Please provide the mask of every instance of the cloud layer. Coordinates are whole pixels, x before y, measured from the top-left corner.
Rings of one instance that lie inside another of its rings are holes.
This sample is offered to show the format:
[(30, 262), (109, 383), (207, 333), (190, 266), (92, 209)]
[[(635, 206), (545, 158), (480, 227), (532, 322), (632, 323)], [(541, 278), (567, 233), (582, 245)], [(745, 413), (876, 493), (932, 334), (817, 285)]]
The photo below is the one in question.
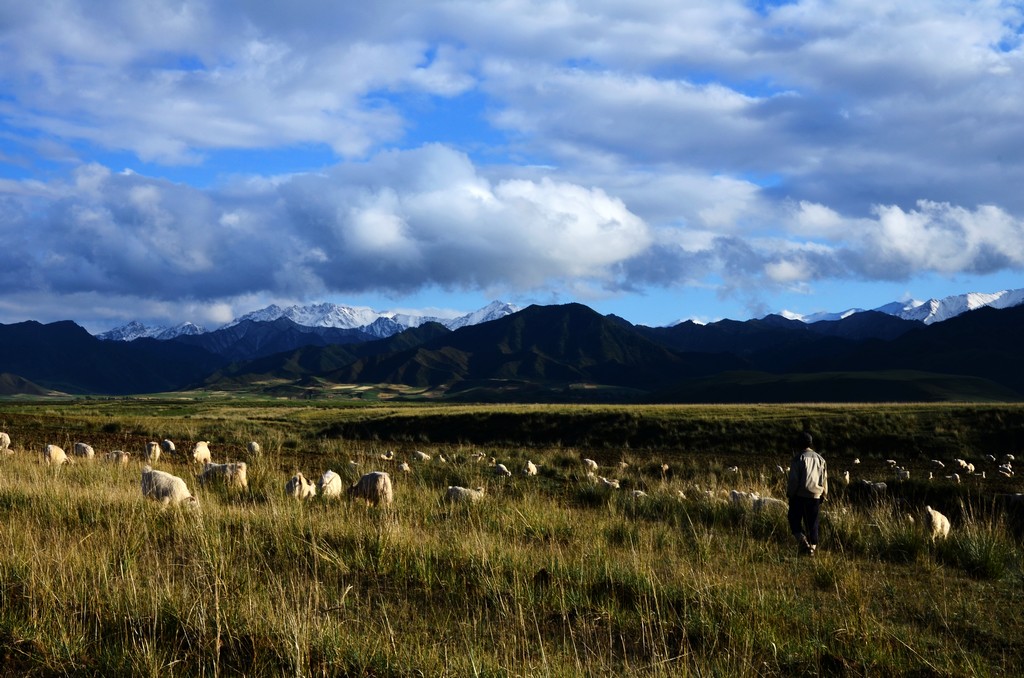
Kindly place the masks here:
[[(10, 313), (46, 298), (100, 307), (126, 297), (166, 315), (199, 305), (212, 318), (241, 301), (380, 291), (399, 297), (424, 289), (485, 289), (510, 294), (549, 289), (625, 292), (713, 285), (727, 293), (762, 295), (828, 280), (907, 280), (922, 274), (954, 275), (1024, 270), (1024, 57), (1021, 6), (994, 0), (901, 3), (897, 8), (870, 2), (617, 2), (381, 2), (366, 6), (332, 2), (135, 2), (89, 3), (61, 0), (50, 3), (8, 3), (0, 13), (0, 258), (0, 288)], [(289, 174), (260, 169), (269, 153), (290, 153)], [(189, 180), (188, 168), (228, 168), (219, 181)], [(233, 166), (230, 153), (246, 153), (247, 167)]]

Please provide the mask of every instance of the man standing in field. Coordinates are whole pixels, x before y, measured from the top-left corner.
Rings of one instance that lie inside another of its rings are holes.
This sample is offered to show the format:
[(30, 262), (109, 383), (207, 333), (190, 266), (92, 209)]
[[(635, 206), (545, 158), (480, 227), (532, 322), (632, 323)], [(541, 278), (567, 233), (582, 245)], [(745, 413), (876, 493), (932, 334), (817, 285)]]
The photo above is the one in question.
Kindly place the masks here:
[(789, 501), (788, 519), (791, 531), (797, 541), (800, 554), (813, 556), (818, 546), (820, 507), (828, 492), (826, 463), (823, 457), (812, 449), (813, 438), (809, 432), (803, 432), (794, 441), (795, 455), (791, 461), (788, 477), (787, 494)]

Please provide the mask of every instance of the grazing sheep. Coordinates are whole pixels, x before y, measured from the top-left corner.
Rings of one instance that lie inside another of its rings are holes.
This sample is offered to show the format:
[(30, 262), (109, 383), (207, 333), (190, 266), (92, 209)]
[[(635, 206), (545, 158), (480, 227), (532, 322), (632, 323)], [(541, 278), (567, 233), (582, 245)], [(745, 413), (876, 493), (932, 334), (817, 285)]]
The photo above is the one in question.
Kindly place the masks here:
[(620, 471), (624, 471), (628, 469), (629, 467), (629, 463), (625, 461), (621, 461), (618, 463), (618, 467)]
[(104, 454), (103, 460), (109, 463), (113, 463), (123, 465), (127, 465), (130, 460), (130, 453), (120, 450), (115, 450)]
[(840, 481), (842, 485), (847, 486), (850, 484), (850, 473), (848, 470), (844, 470), (840, 477)]
[(896, 473), (896, 477), (898, 481), (906, 481), (910, 479), (910, 474), (909, 470), (898, 467), (895, 469)]
[(369, 505), (376, 506), (383, 504), (387, 506), (392, 503), (393, 495), (392, 484), (389, 474), (385, 472), (375, 471), (364, 475), (353, 485), (348, 488), (346, 492), (350, 498), (359, 498), (365, 500)]
[(393, 450), (388, 450), (388, 451), (379, 455), (379, 459), (386, 461), (392, 461), (394, 458), (394, 454)]
[(411, 472), (411, 468), (408, 462), (404, 461), (402, 462), (401, 462), (399, 466), (399, 470), (404, 473), (408, 473)]
[(294, 476), (288, 480), (285, 486), (285, 494), (300, 500), (310, 499), (316, 495), (316, 487), (312, 481), (308, 479), (300, 472), (296, 472)]
[(620, 482), (616, 479), (611, 479), (603, 477), (598, 477), (604, 487), (608, 489), (620, 489)]
[(753, 502), (753, 508), (758, 511), (773, 510), (788, 510), (788, 503), (778, 498), (770, 497), (757, 497)]
[(898, 465), (897, 464), (896, 460), (892, 459), (886, 459), (885, 461), (890, 467), (894, 468)]
[(729, 493), (729, 497), (732, 502), (737, 505), (742, 505), (751, 503), (761, 497), (755, 492), (747, 492), (736, 490), (731, 490)]
[(731, 473), (738, 474), (739, 470), (738, 466), (733, 466), (727, 467), (727, 470)]
[(10, 447), (11, 439), (8, 433), (4, 432), (0, 432), (0, 450), (6, 450)]
[(933, 466), (939, 469), (945, 468), (945, 464), (940, 460), (936, 459), (932, 459), (931, 462)]
[(417, 450), (413, 452), (413, 455), (417, 461), (425, 462), (431, 460), (431, 456), (421, 451)]
[(859, 465), (861, 462), (859, 458), (854, 458), (852, 462), (855, 465)]
[(957, 458), (953, 461), (962, 469), (966, 469), (968, 465), (968, 463), (963, 459)]
[(258, 456), (261, 451), (261, 447), (259, 443), (255, 441), (250, 441), (247, 447), (248, 451), (251, 456)]
[(340, 497), (342, 493), (342, 480), (340, 475), (330, 470), (326, 470), (322, 475), (317, 484), (317, 488), (322, 497)]
[(141, 488), (143, 496), (154, 500), (166, 505), (173, 505), (184, 504), (194, 506), (198, 505), (196, 498), (192, 495), (183, 479), (166, 472), (154, 470), (148, 465), (143, 468), (141, 475)]
[(45, 449), (44, 454), (44, 460), (47, 465), (60, 465), (71, 462), (63, 449), (57, 445), (48, 444)]
[(176, 452), (176, 447), (174, 443), (169, 439), (163, 439), (160, 444), (163, 452), (166, 453), (171, 454)]
[(527, 460), (526, 464), (523, 470), (523, 474), (529, 476), (536, 476), (538, 472), (537, 466), (530, 460)]
[(1015, 458), (1013, 454), (1008, 453), (1004, 455), (1004, 460), (1007, 462), (1011, 462), (1015, 461)]
[(595, 472), (598, 470), (598, 466), (597, 462), (592, 459), (584, 458), (582, 462), (587, 470), (591, 472)]
[(200, 465), (204, 465), (212, 462), (212, 455), (209, 446), (209, 441), (197, 441), (193, 447), (192, 456), (194, 462)]
[(479, 487), (474, 489), (457, 486), (448, 486), (445, 496), (445, 500), (452, 503), (475, 503), (483, 500), (485, 496), (485, 488)]
[(199, 478), (200, 482), (204, 484), (213, 481), (222, 480), (227, 486), (245, 490), (248, 486), (247, 477), (247, 466), (245, 462), (230, 462), (221, 464), (206, 463), (203, 471)]
[(495, 465), (494, 469), (495, 475), (503, 477), (508, 477), (512, 475), (508, 468), (503, 464), (499, 464), (501, 463)]
[(75, 442), (73, 448), (73, 454), (78, 457), (82, 457), (88, 459), (93, 459), (95, 456), (94, 448), (90, 444), (79, 442)]
[(160, 444), (156, 442), (147, 442), (144, 454), (145, 461), (149, 464), (156, 463), (159, 459), (161, 452)]
[(638, 499), (647, 497), (649, 495), (645, 491), (638, 489), (634, 489), (632, 492), (632, 496), (634, 499)]
[(965, 469), (969, 475), (975, 473), (975, 467), (973, 463), (968, 463)]
[(924, 524), (933, 542), (938, 538), (944, 539), (948, 537), (950, 526), (950, 521), (946, 516), (928, 506), (925, 507)]

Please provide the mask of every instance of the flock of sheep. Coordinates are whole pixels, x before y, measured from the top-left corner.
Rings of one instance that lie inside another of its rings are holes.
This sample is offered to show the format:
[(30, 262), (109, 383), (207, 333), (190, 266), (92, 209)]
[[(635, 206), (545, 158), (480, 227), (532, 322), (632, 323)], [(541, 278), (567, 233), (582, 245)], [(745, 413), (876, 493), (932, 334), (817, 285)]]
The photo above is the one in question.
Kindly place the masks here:
[[(321, 477), (316, 485), (298, 472), (285, 484), (285, 494), (298, 499), (308, 499), (319, 493), (324, 497), (340, 497), (344, 489), (349, 497), (361, 499), (374, 506), (391, 504), (393, 497), (391, 478), (386, 472), (365, 473), (352, 487), (343, 488), (342, 477), (329, 469)], [(163, 454), (174, 454), (177, 446), (171, 440), (165, 439), (161, 442), (147, 442), (143, 454), (145, 465), (141, 472), (140, 486), (142, 495), (165, 505), (198, 506), (198, 501), (189, 489), (184, 479), (171, 473), (153, 468)], [(214, 464), (208, 441), (197, 441), (192, 450), (192, 461), (202, 469), (196, 479), (200, 484), (219, 483), (231, 489), (248, 489), (248, 467), (246, 462), (236, 461)], [(75, 442), (70, 456), (58, 445), (46, 444), (41, 461), (47, 465), (56, 466), (74, 463), (74, 459), (92, 460), (97, 458), (94, 448), (87, 443)], [(131, 453), (121, 450), (114, 450), (98, 457), (103, 461), (118, 464), (129, 464)], [(11, 453), (11, 439), (7, 432), (0, 432), (0, 452)], [(260, 454), (260, 445), (254, 441), (248, 444), (249, 455)]]
[[(284, 494), (301, 501), (318, 496), (323, 498), (348, 497), (362, 500), (372, 506), (390, 506), (394, 496), (391, 476), (386, 471), (375, 471), (361, 475), (355, 483), (347, 487), (341, 475), (329, 469), (315, 482), (298, 471), (285, 482)], [(164, 504), (179, 505), (198, 505), (183, 478), (152, 468), (162, 454), (173, 454), (176, 450), (174, 443), (166, 439), (161, 442), (147, 442), (143, 454), (145, 464), (141, 473), (141, 491), (144, 496)], [(191, 460), (202, 468), (196, 479), (200, 484), (219, 483), (230, 488), (243, 489), (248, 488), (247, 465), (241, 461), (214, 463), (208, 441), (197, 441), (192, 449)], [(785, 510), (787, 503), (777, 498), (734, 489), (703, 492), (712, 499), (728, 501), (757, 510)], [(70, 456), (57, 445), (46, 445), (42, 461), (53, 466), (71, 462), (76, 458), (91, 459), (97, 457), (94, 449), (86, 443), (75, 442)], [(951, 529), (948, 517), (926, 505), (921, 514), (927, 534), (934, 540), (947, 538)], [(442, 498), (450, 503), (475, 503), (485, 499), (485, 487), (448, 486)], [(609, 491), (621, 489), (619, 479), (596, 475), (600, 467), (596, 461), (585, 457), (581, 462), (585, 478)], [(945, 478), (959, 483), (962, 476), (972, 475), (984, 478), (986, 470), (958, 458), (953, 463), (957, 471)], [(1012, 477), (1014, 456), (1007, 454), (1000, 464), (993, 455), (988, 455), (985, 460), (996, 468), (992, 470), (1006, 477)], [(449, 463), (442, 454), (432, 456), (416, 449), (408, 459), (414, 463)], [(875, 495), (885, 492), (887, 483), (862, 479), (853, 484)], [(896, 483), (909, 480), (910, 471), (893, 460), (886, 461)], [(131, 454), (122, 450), (112, 450), (100, 458), (110, 463), (128, 464)], [(391, 451), (379, 455), (380, 462), (397, 463), (398, 472), (407, 473), (411, 471), (410, 461), (399, 461)], [(488, 462), (496, 479), (513, 475), (507, 466), (491, 457)], [(537, 476), (539, 465), (528, 459), (520, 472), (525, 476)], [(944, 469), (945, 463), (931, 459), (927, 479), (934, 479), (936, 470)], [(8, 433), (0, 432), (0, 452), (9, 450), (11, 441)], [(841, 486), (851, 486), (850, 471), (843, 471), (836, 479)], [(251, 456), (260, 454), (260, 445), (254, 441), (247, 446)], [(632, 498), (641, 499), (648, 495), (641, 489), (632, 489)], [(477, 451), (471, 458), (477, 462), (487, 461), (485, 455)], [(669, 473), (668, 464), (659, 467), (663, 478)], [(621, 461), (617, 469), (624, 472), (630, 465)], [(738, 467), (727, 467), (731, 473), (738, 474)], [(777, 470), (784, 475), (788, 470), (778, 465)], [(685, 499), (685, 492), (678, 490), (678, 497)], [(356, 470), (356, 462), (350, 462), (351, 470)], [(855, 458), (852, 463), (857, 466), (861, 461)]]

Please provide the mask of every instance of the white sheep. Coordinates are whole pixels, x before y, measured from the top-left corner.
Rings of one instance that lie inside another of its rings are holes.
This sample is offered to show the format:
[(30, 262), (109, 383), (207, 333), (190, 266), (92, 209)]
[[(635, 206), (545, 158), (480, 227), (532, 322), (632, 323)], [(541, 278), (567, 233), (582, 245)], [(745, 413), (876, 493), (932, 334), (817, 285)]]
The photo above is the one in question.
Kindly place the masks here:
[(411, 468), (407, 461), (402, 461), (399, 466), (399, 470), (404, 473), (411, 473)]
[(149, 464), (156, 463), (159, 459), (161, 452), (160, 444), (156, 442), (148, 442), (145, 449), (144, 456), (145, 461)]
[(143, 468), (141, 475), (141, 488), (143, 496), (154, 500), (166, 505), (173, 505), (184, 504), (192, 506), (198, 506), (196, 498), (192, 495), (183, 479), (163, 471), (154, 470), (148, 465)]
[(386, 461), (392, 461), (394, 458), (394, 454), (393, 450), (388, 450), (388, 451), (379, 455), (379, 459)]
[(645, 491), (638, 489), (634, 489), (632, 492), (632, 497), (635, 499), (639, 499), (648, 497), (648, 495)]
[(212, 462), (212, 455), (209, 446), (209, 441), (197, 441), (193, 448), (192, 455), (193, 461), (201, 466)]
[(931, 462), (934, 467), (939, 469), (943, 469), (946, 465), (940, 460), (936, 459), (932, 459)]
[(536, 476), (538, 472), (538, 468), (531, 460), (527, 460), (527, 461), (523, 470), (523, 474), (527, 476)]
[(933, 542), (938, 538), (944, 539), (948, 537), (950, 526), (950, 521), (946, 516), (928, 506), (925, 507), (924, 524)]
[(910, 479), (910, 471), (901, 467), (896, 467), (896, 477), (898, 481), (906, 481)]
[(784, 501), (780, 499), (772, 497), (758, 497), (753, 502), (754, 509), (758, 511), (773, 510), (788, 510), (788, 504)]
[(317, 488), (322, 497), (339, 497), (342, 493), (342, 480), (340, 475), (329, 469), (323, 473), (317, 484)]
[(857, 465), (859, 465), (861, 462), (859, 458), (854, 458), (852, 462), (852, 464)]
[(742, 505), (749, 504), (759, 498), (759, 494), (755, 492), (746, 492), (733, 489), (729, 493), (729, 497), (732, 503), (738, 505)]
[(163, 439), (160, 444), (162, 451), (165, 453), (172, 454), (176, 452), (176, 447), (174, 443), (169, 439)]
[(376, 506), (382, 504), (386, 506), (391, 504), (393, 499), (392, 483), (388, 472), (375, 471), (364, 475), (353, 485), (348, 488), (346, 492), (350, 498), (357, 498), (365, 500), (369, 505)]
[(467, 488), (459, 486), (448, 486), (445, 496), (446, 501), (453, 503), (474, 503), (482, 501), (485, 496), (485, 489), (482, 487), (474, 488)]
[(75, 442), (73, 448), (73, 454), (77, 457), (82, 457), (86, 459), (93, 459), (95, 456), (94, 448), (90, 444), (79, 442)]
[(300, 472), (296, 472), (287, 482), (285, 486), (285, 494), (300, 500), (310, 499), (316, 495), (316, 487), (312, 481), (308, 479)]
[(0, 450), (6, 450), (10, 447), (11, 439), (8, 433), (4, 432), (0, 432)]
[(616, 479), (611, 479), (604, 477), (599, 477), (603, 487), (610, 489), (620, 489), (620, 482)]
[(257, 456), (261, 453), (261, 448), (260, 444), (256, 441), (250, 441), (247, 447), (248, 451), (251, 456)]
[(845, 486), (849, 486), (851, 479), (849, 470), (844, 470), (840, 477), (840, 482)]
[(598, 466), (597, 462), (592, 459), (584, 458), (582, 462), (586, 469), (591, 472), (595, 472), (598, 470)]
[(103, 460), (109, 463), (113, 463), (123, 465), (127, 465), (130, 460), (130, 453), (120, 450), (115, 450), (104, 454)]
[(431, 456), (421, 451), (417, 450), (413, 454), (416, 460), (423, 462), (429, 461), (431, 460)]
[(502, 477), (508, 477), (512, 475), (508, 468), (503, 464), (497, 463), (494, 468), (495, 475)]
[(44, 454), (44, 460), (47, 465), (60, 465), (71, 462), (63, 449), (57, 445), (48, 444), (45, 449)]
[(223, 481), (227, 486), (240, 489), (244, 489), (248, 487), (247, 476), (247, 466), (245, 462), (230, 462), (221, 464), (206, 463), (203, 472), (199, 477), (199, 481), (204, 484), (213, 481)]

